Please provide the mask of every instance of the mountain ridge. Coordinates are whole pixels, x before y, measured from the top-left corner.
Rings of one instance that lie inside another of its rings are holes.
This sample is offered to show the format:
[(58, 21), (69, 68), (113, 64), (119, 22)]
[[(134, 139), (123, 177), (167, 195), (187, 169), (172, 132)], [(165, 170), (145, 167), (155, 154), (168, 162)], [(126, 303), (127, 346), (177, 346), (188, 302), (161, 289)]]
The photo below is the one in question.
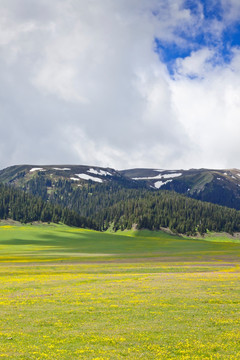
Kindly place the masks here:
[[(27, 216), (18, 215), (18, 208), (28, 211), (23, 197), (23, 203), (16, 204), (14, 200), (14, 191), (11, 204), (8, 196), (0, 200), (5, 219), (14, 210), (13, 219), (16, 220), (18, 216), (24, 221), (29, 218), (34, 220), (38, 217), (46, 219), (42, 212), (36, 217), (35, 203), (39, 197), (50, 207), (58, 206), (63, 210), (47, 210), (47, 215), (57, 221), (60, 217), (57, 212), (62, 212), (61, 218), (64, 222), (75, 223), (83, 222), (103, 232), (113, 225), (114, 230), (131, 229), (135, 223), (141, 229), (158, 230), (162, 228), (169, 228), (174, 232), (191, 235), (211, 231), (224, 231), (231, 233), (240, 232), (240, 212), (220, 205), (240, 206), (240, 170), (211, 170), (207, 169), (175, 170), (151, 169), (131, 169), (118, 171), (114, 169), (84, 165), (16, 165), (0, 171), (0, 182), (4, 183), (3, 194), (15, 189), (34, 196)], [(206, 202), (198, 201), (197, 197), (203, 197)]]
[(97, 183), (102, 184), (107, 182), (120, 184), (125, 187), (134, 188), (141, 188), (151, 190), (170, 190), (198, 200), (206, 201), (240, 210), (240, 170), (235, 168), (229, 169), (211, 169), (199, 168), (170, 170), (157, 168), (137, 168), (122, 170), (117, 170), (113, 168), (88, 165), (71, 165), (67, 164), (55, 165), (39, 165), (24, 164), (20, 165), (14, 165), (0, 170), (0, 182), (17, 186), (27, 191), (30, 183), (36, 181), (42, 181), (48, 179), (46, 182), (47, 192), (50, 193), (54, 188), (54, 183), (64, 180), (70, 182), (73, 188), (84, 186), (88, 183)]

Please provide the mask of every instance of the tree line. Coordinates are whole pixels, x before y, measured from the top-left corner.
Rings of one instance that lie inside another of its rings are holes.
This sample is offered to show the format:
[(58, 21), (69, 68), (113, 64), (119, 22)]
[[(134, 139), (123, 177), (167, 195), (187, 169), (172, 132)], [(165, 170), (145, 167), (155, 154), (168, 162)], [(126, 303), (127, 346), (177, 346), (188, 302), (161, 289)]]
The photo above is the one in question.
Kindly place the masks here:
[(57, 223), (61, 222), (67, 225), (81, 227), (96, 228), (96, 225), (89, 219), (80, 215), (76, 212), (66, 207), (64, 208), (59, 205), (55, 205), (47, 201), (45, 201), (39, 196), (34, 196), (28, 193), (10, 186), (0, 184), (0, 219), (6, 219), (10, 218), (23, 223), (30, 223), (34, 221), (51, 222)]
[[(28, 183), (29, 190), (36, 194), (44, 194), (44, 199), (48, 198), (50, 202), (63, 206), (72, 210), (85, 217), (90, 218), (98, 230), (105, 230), (112, 224), (114, 224), (114, 229), (129, 229), (136, 223), (139, 229), (146, 228), (152, 230), (157, 230), (162, 227), (169, 228), (174, 232), (192, 235), (199, 231), (203, 235), (207, 230), (216, 232), (225, 231), (229, 233), (240, 231), (240, 212), (229, 208), (193, 199), (171, 191), (155, 190), (151, 190), (144, 188), (135, 188), (109, 181), (102, 184), (96, 184), (90, 181), (79, 187), (74, 183), (65, 179), (52, 180), (51, 185), (48, 179), (42, 176), (40, 178), (32, 179), (30, 185)], [(52, 190), (47, 196), (46, 189), (50, 185)]]
[(147, 193), (144, 198), (137, 198), (119, 202), (107, 209), (104, 209), (95, 216), (95, 221), (106, 228), (110, 223), (114, 223), (114, 229), (119, 230), (130, 229), (135, 223), (139, 229), (143, 229), (158, 230), (162, 228), (170, 228), (171, 231), (178, 233), (190, 235), (194, 235), (198, 232), (203, 234), (209, 231), (219, 232), (224, 231), (232, 234), (232, 233), (240, 231), (240, 215), (239, 211), (221, 206), (192, 199), (173, 192), (165, 191), (155, 193)]
[(161, 228), (170, 228), (173, 232), (191, 235), (198, 233), (204, 234), (207, 230), (219, 232), (224, 231), (231, 233), (240, 231), (240, 212), (229, 208), (193, 199), (171, 191), (155, 190), (150, 190), (143, 188), (136, 188), (130, 187), (126, 184), (119, 184), (111, 181), (101, 184), (97, 184), (90, 181), (77, 186), (73, 181), (59, 178), (54, 180), (40, 175), (24, 185), (25, 192), (12, 187), (1, 185), (0, 208), (0, 218), (10, 217), (23, 222), (29, 222), (38, 220), (43, 221), (62, 222), (69, 225), (89, 228), (104, 231), (111, 225), (116, 230), (130, 229), (135, 223), (139, 229), (159, 230)]

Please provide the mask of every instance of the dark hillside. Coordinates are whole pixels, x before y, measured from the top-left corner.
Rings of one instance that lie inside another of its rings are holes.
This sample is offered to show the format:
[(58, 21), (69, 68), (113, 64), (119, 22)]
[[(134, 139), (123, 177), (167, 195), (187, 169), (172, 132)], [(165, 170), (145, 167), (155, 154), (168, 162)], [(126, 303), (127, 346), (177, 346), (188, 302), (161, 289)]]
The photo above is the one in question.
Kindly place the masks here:
[(19, 221), (23, 223), (27, 223), (35, 221), (50, 222), (58, 223), (61, 222), (67, 225), (73, 226), (94, 228), (96, 227), (92, 221), (81, 216), (75, 212), (67, 208), (64, 208), (58, 205), (54, 205), (48, 202), (44, 201), (41, 197), (37, 197), (27, 193), (23, 191), (6, 185), (0, 184), (0, 219), (7, 219), (9, 218), (13, 220)]

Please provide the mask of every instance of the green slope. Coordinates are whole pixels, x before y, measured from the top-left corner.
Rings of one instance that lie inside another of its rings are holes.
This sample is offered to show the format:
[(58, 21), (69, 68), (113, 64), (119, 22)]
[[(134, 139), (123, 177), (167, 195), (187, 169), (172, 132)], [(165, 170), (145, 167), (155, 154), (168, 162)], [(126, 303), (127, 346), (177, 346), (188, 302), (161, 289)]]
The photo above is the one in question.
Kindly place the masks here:
[(6, 225), (0, 227), (0, 261), (7, 261), (83, 261), (120, 261), (126, 259), (170, 260), (189, 261), (198, 260), (235, 259), (239, 259), (240, 251), (240, 243), (215, 242), (216, 238), (212, 237), (209, 239), (215, 241), (207, 241), (182, 237), (168, 234), (160, 231), (156, 232), (147, 231), (125, 232), (115, 234), (98, 232), (84, 229), (72, 228), (60, 225), (44, 226), (36, 226), (32, 225), (22, 226), (16, 226)]

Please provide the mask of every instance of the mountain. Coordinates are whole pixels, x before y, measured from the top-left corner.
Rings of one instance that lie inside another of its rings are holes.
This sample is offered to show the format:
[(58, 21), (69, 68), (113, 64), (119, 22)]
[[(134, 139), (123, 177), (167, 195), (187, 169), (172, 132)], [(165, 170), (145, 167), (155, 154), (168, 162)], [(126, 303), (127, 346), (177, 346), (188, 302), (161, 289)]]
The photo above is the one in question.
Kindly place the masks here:
[[(61, 221), (71, 224), (79, 224), (100, 230), (105, 230), (111, 227), (115, 230), (130, 228), (134, 226), (155, 230), (166, 228), (178, 233), (194, 234), (198, 232), (204, 233), (208, 230), (213, 231), (224, 231), (233, 233), (240, 230), (240, 212), (229, 208), (197, 200), (189, 197), (205, 197), (204, 200), (212, 200), (220, 203), (225, 201), (230, 205), (239, 206), (239, 184), (240, 173), (236, 170), (208, 170), (204, 169), (178, 170), (144, 169), (134, 169), (118, 171), (108, 168), (88, 166), (64, 165), (39, 166), (35, 165), (18, 165), (0, 171), (0, 180), (3, 184), (1, 189), (0, 208), (4, 213), (1, 218), (11, 217), (21, 221), (32, 221), (44, 219), (48, 221)], [(18, 201), (15, 201), (15, 195), (13, 191), (9, 199), (8, 191), (18, 190), (24, 194), (17, 195)], [(41, 198), (41, 205), (36, 208), (35, 204), (40, 204)], [(31, 196), (28, 201), (27, 193)], [(177, 191), (183, 193), (178, 195)]]
[(48, 187), (54, 186), (54, 183), (59, 180), (66, 180), (74, 184), (73, 186), (80, 186), (89, 181), (95, 183), (114, 182), (131, 187), (139, 187), (140, 185), (136, 181), (125, 176), (120, 172), (110, 168), (95, 167), (83, 165), (17, 165), (6, 168), (0, 171), (0, 182), (7, 184), (13, 184), (19, 187), (25, 187), (30, 181), (39, 177), (49, 179)]
[(9, 167), (0, 171), (0, 182), (14, 185), (35, 195), (39, 195), (46, 200), (55, 196), (58, 197), (61, 192), (61, 197), (67, 197), (63, 192), (63, 188), (69, 192), (77, 188), (85, 187), (90, 184), (92, 186), (96, 185), (113, 184), (132, 189), (145, 189), (149, 191), (158, 190), (171, 190), (189, 197), (199, 200), (210, 202), (240, 210), (240, 170), (234, 169), (221, 170), (209, 169), (174, 170), (152, 169), (132, 169), (120, 171), (110, 168), (83, 165), (79, 166), (75, 165), (18, 165)]
[(237, 209), (238, 211), (240, 208), (240, 170), (234, 169), (221, 170), (201, 169), (179, 170), (167, 170), (145, 169), (131, 169), (122, 171), (121, 174), (135, 181), (139, 181), (140, 182), (145, 181), (147, 186), (165, 190), (171, 190), (199, 200), (210, 202), (221, 205)]

